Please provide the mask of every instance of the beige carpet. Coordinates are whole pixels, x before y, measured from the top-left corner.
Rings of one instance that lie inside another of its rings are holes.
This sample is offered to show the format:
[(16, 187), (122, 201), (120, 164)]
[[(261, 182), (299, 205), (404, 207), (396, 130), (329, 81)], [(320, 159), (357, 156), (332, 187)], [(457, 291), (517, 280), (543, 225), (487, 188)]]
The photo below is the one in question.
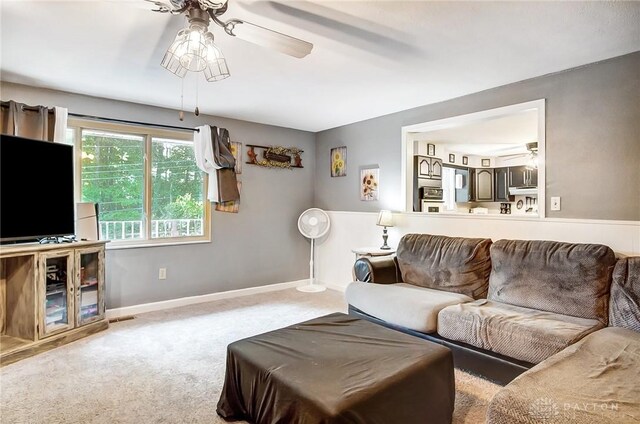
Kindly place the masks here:
[[(107, 331), (5, 367), (0, 369), (0, 422), (8, 423), (224, 423), (214, 412), (224, 377), (226, 345), (230, 342), (333, 312), (346, 310), (342, 294), (332, 291), (319, 294), (305, 294), (292, 290), (249, 296), (139, 315), (136, 319), (112, 324)], [(500, 387), (476, 377), (456, 370), (457, 395), (454, 423), (484, 423), (486, 404)]]

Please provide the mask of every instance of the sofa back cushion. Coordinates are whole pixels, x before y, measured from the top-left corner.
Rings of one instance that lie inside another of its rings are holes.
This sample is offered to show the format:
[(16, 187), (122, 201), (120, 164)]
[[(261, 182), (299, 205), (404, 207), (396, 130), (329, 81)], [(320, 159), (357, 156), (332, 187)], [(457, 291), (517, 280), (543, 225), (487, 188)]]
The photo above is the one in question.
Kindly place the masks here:
[(615, 327), (624, 327), (635, 331), (640, 332), (640, 257), (630, 257), (620, 259), (616, 264), (613, 273), (613, 279), (611, 289), (609, 315), (609, 325)]
[(596, 244), (579, 244), (545, 241), (500, 240), (493, 243), (491, 250), (492, 267), (489, 285), (489, 299), (504, 303), (572, 316), (598, 320), (606, 325), (608, 320), (608, 300), (612, 274), (616, 259), (613, 251), (607, 246)]
[(491, 243), (490, 239), (451, 237), (423, 234), (407, 234), (401, 239), (397, 251), (397, 260), (403, 282), (417, 286), (464, 294), (475, 299), (486, 297), (488, 284), (488, 280), (491, 267), (489, 250)]

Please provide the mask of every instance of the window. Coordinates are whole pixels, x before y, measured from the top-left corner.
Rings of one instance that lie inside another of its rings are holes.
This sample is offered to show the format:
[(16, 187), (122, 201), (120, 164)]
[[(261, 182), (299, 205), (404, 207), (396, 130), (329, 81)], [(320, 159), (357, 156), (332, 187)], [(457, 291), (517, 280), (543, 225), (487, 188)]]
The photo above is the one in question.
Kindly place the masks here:
[(208, 205), (205, 200), (206, 186), (204, 175), (197, 167), (190, 138), (191, 134), (158, 130), (151, 128), (133, 127), (90, 122), (71, 122), (73, 136), (68, 135), (68, 140), (75, 140), (77, 163), (78, 201), (99, 203), (99, 229), (101, 238), (111, 240), (119, 244), (135, 245), (209, 240)]

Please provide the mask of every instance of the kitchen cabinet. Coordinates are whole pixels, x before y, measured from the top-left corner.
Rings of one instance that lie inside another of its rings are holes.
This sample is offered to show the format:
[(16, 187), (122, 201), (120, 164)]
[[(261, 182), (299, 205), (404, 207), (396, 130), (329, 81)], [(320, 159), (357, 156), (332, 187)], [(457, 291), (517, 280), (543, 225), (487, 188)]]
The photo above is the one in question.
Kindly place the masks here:
[(418, 178), (422, 178), (438, 180), (442, 180), (442, 159), (433, 157), (415, 156), (414, 162), (414, 166)]
[(529, 169), (525, 166), (519, 166), (515, 167), (509, 167), (509, 187), (537, 187), (538, 177), (537, 179), (538, 173), (537, 169)]
[(536, 169), (530, 169), (528, 170), (529, 174), (528, 181), (529, 185), (533, 187), (533, 186), (537, 187), (538, 183), (538, 170)]
[(475, 194), (475, 201), (494, 201), (494, 174), (493, 169), (486, 169), (476, 169), (475, 174), (475, 186), (474, 190)]
[(502, 168), (494, 168), (494, 200), (497, 202), (509, 202), (514, 200), (514, 197), (509, 195), (509, 168), (504, 167)]
[(442, 184), (442, 160), (439, 158), (415, 155), (414, 160), (413, 191), (413, 210), (417, 212), (421, 210), (421, 200), (419, 194), (420, 187), (424, 187), (441, 188)]
[[(472, 189), (473, 187), (471, 170), (467, 169), (455, 169), (456, 181), (462, 178), (462, 184), (460, 188), (456, 188), (455, 193), (455, 198), (456, 203), (465, 203), (473, 200), (473, 193)], [(458, 177), (459, 174), (462, 177)]]

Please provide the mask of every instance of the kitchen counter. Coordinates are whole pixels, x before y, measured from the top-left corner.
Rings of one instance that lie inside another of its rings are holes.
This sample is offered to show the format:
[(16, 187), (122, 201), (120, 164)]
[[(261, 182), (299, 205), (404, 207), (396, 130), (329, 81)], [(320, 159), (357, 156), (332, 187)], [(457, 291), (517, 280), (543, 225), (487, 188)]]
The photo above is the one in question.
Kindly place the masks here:
[(424, 215), (432, 217), (462, 218), (498, 219), (527, 220), (535, 220), (542, 219), (538, 213), (501, 214), (497, 213), (479, 214), (455, 212), (451, 211), (447, 211), (445, 212), (437, 213), (413, 212), (415, 214)]

